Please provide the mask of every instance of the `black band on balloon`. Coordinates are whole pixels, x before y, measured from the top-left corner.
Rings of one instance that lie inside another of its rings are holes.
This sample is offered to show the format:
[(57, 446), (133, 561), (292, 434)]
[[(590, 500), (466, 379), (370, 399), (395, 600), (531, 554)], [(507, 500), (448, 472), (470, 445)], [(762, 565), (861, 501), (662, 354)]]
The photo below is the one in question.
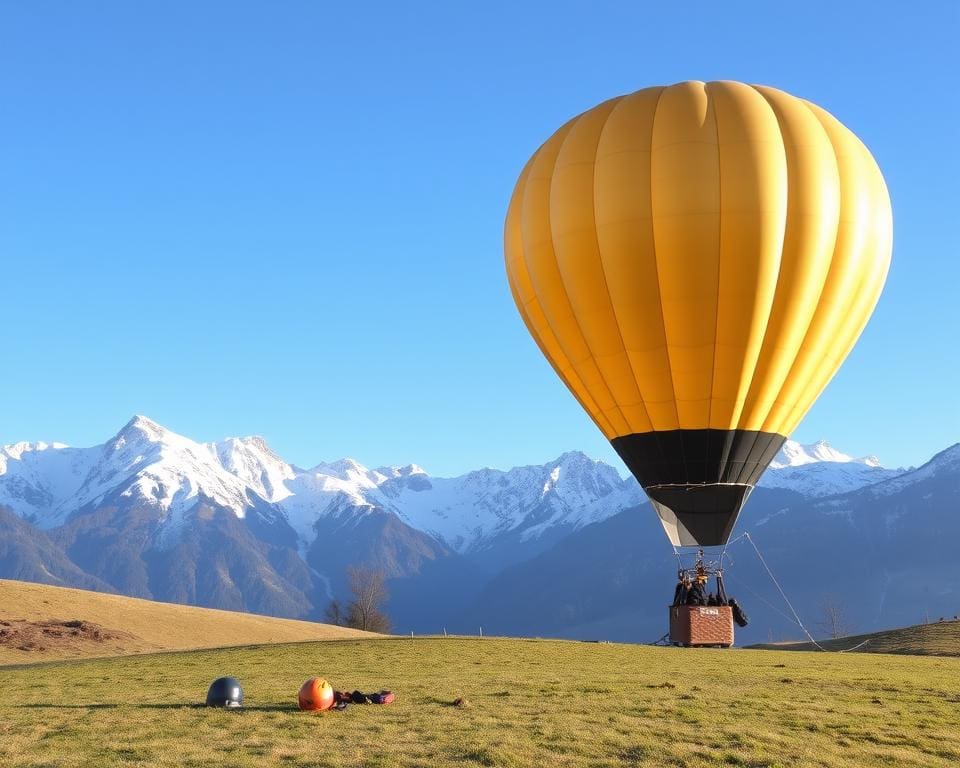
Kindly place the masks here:
[(682, 429), (669, 431), (637, 433), (612, 439), (611, 444), (642, 486), (673, 485), (696, 485), (721, 483), (753, 486), (785, 441), (787, 437), (774, 433), (746, 430)]
[(610, 441), (614, 448), (646, 491), (674, 545), (718, 546), (727, 542), (740, 511), (755, 484), (787, 438), (781, 435), (757, 431), (700, 429), (630, 434)]

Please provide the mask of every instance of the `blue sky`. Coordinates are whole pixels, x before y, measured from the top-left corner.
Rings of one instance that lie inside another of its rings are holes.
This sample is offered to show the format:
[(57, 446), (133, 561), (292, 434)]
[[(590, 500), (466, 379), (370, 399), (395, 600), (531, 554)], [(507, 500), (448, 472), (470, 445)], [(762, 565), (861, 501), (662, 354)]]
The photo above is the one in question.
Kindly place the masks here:
[(543, 361), (512, 306), (502, 266), (502, 222), (512, 184), (528, 156), (560, 123), (609, 96), (686, 79), (734, 79), (774, 85), (823, 105), (865, 140), (885, 174), (893, 201), (896, 246), (885, 293), (857, 348), (794, 436), (806, 443), (823, 437), (850, 454), (876, 453), (888, 466), (916, 464), (960, 438), (960, 324), (958, 320), (960, 172), (956, 2), (685, 3), (529, 3), (103, 2), (78, 4), (35, 1), (0, 5), (0, 282), (3, 374), (0, 378), (0, 443), (46, 438), (87, 446), (105, 439), (137, 412), (197, 439), (262, 433), (282, 456), (305, 466), (348, 454), (369, 465), (416, 462), (437, 474), (541, 462), (573, 447), (615, 462), (615, 455)]

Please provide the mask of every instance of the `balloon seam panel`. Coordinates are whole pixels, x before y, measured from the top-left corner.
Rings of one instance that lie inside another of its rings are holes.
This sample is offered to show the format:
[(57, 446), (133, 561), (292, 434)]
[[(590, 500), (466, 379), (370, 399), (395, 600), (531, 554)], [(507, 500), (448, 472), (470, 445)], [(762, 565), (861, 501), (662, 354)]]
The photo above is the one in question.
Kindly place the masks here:
[[(837, 198), (834, 215), (837, 221), (830, 256), (830, 263), (825, 270), (817, 297), (817, 304), (809, 319), (793, 360), (772, 402), (771, 409), (761, 426), (764, 431), (788, 434), (792, 431), (785, 428), (790, 414), (796, 406), (796, 401), (786, 405), (782, 398), (789, 388), (797, 369), (797, 364), (810, 337), (811, 330), (817, 317), (818, 312), (837, 254), (837, 244), (839, 240), (841, 215), (843, 203), (843, 190), (842, 175), (837, 150), (830, 135), (815, 113), (804, 100), (798, 100), (814, 119), (817, 129), (821, 131), (832, 154), (838, 182), (837, 189)], [(770, 418), (774, 411), (778, 412), (776, 422), (771, 422)], [(801, 391), (796, 397), (800, 397)]]
[[(670, 356), (669, 338), (666, 329), (666, 319), (663, 304), (663, 286), (660, 279), (660, 271), (657, 256), (656, 227), (651, 224), (651, 233), (654, 270), (656, 274), (660, 301), (659, 306), (664, 345), (673, 396), (672, 403), (674, 407), (677, 427), (680, 428), (679, 408), (677, 401), (677, 393), (673, 370), (673, 366)], [(654, 190), (652, 169), (656, 118), (663, 95), (670, 86), (660, 89), (653, 112), (650, 141), (651, 171), (648, 180), (651, 204), (651, 222), (653, 219), (653, 210)]]
[[(716, 253), (717, 267), (717, 274), (715, 300), (714, 333), (710, 391), (710, 398), (705, 427), (710, 428), (712, 424), (718, 353), (719, 325), (721, 306), (721, 290), (723, 271), (722, 249), (723, 245), (723, 183), (720, 136), (719, 116), (716, 103), (709, 89), (709, 83), (704, 83), (704, 90), (709, 102), (714, 101), (712, 106), (714, 119), (717, 168), (717, 185), (718, 205), (720, 212), (717, 218), (717, 249)], [(726, 425), (732, 427), (736, 425)]]
[[(594, 235), (596, 243), (600, 274), (606, 291), (607, 299), (624, 355), (626, 365), (630, 371), (633, 387), (635, 391), (652, 430), (653, 422), (636, 378), (624, 338), (616, 307), (610, 292), (609, 283), (605, 268), (600, 240), (597, 230), (597, 197), (596, 193), (597, 161), (604, 131), (607, 127), (614, 112), (623, 105), (625, 97), (621, 97), (610, 111), (605, 119), (598, 136), (594, 153), (592, 187), (591, 198), (594, 211)], [(628, 431), (633, 432), (632, 424), (627, 421)]]
[[(562, 149), (572, 131), (568, 131), (561, 140), (555, 156), (550, 164), (549, 175), (550, 184), (548, 185), (546, 210), (547, 226), (551, 239), (551, 251), (557, 270), (559, 278), (559, 285), (567, 305), (570, 309), (570, 313), (573, 324), (589, 354), (589, 363), (595, 366), (597, 370), (598, 379), (602, 384), (613, 403), (613, 409), (620, 414), (620, 418), (629, 431), (629, 424), (603, 372), (597, 363), (593, 351), (590, 347), (573, 307), (557, 261), (556, 249), (553, 243), (552, 213), (553, 181)], [(607, 421), (611, 423), (612, 432), (618, 432), (612, 420), (607, 417), (598, 403), (598, 409)], [(583, 117), (584, 112), (571, 122), (570, 128)], [(547, 317), (548, 322), (555, 335), (559, 338)], [(575, 364), (571, 359), (571, 365)]]

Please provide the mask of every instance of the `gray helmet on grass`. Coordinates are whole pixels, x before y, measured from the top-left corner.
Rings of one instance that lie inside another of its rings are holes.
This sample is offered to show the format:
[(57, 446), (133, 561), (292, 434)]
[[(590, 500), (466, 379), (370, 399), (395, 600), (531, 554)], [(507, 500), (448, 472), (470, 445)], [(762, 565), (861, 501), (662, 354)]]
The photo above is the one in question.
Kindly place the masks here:
[(233, 677), (222, 677), (215, 680), (209, 688), (206, 699), (206, 706), (234, 708), (242, 706), (244, 697), (242, 688), (238, 679)]

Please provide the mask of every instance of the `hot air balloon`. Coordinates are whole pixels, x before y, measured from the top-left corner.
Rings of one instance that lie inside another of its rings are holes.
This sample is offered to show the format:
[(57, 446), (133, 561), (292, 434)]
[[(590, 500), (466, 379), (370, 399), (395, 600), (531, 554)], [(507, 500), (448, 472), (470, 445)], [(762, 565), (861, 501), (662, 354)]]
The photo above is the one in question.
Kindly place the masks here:
[(889, 196), (875, 160), (855, 135), (821, 107), (773, 88), (719, 80), (652, 87), (606, 101), (567, 122), (534, 153), (518, 178), (505, 221), (505, 262), (512, 294), (525, 324), (544, 355), (646, 491), (673, 546), (721, 546), (728, 541), (738, 515), (760, 475), (838, 369), (863, 330), (883, 287), (891, 256), (892, 224)]

